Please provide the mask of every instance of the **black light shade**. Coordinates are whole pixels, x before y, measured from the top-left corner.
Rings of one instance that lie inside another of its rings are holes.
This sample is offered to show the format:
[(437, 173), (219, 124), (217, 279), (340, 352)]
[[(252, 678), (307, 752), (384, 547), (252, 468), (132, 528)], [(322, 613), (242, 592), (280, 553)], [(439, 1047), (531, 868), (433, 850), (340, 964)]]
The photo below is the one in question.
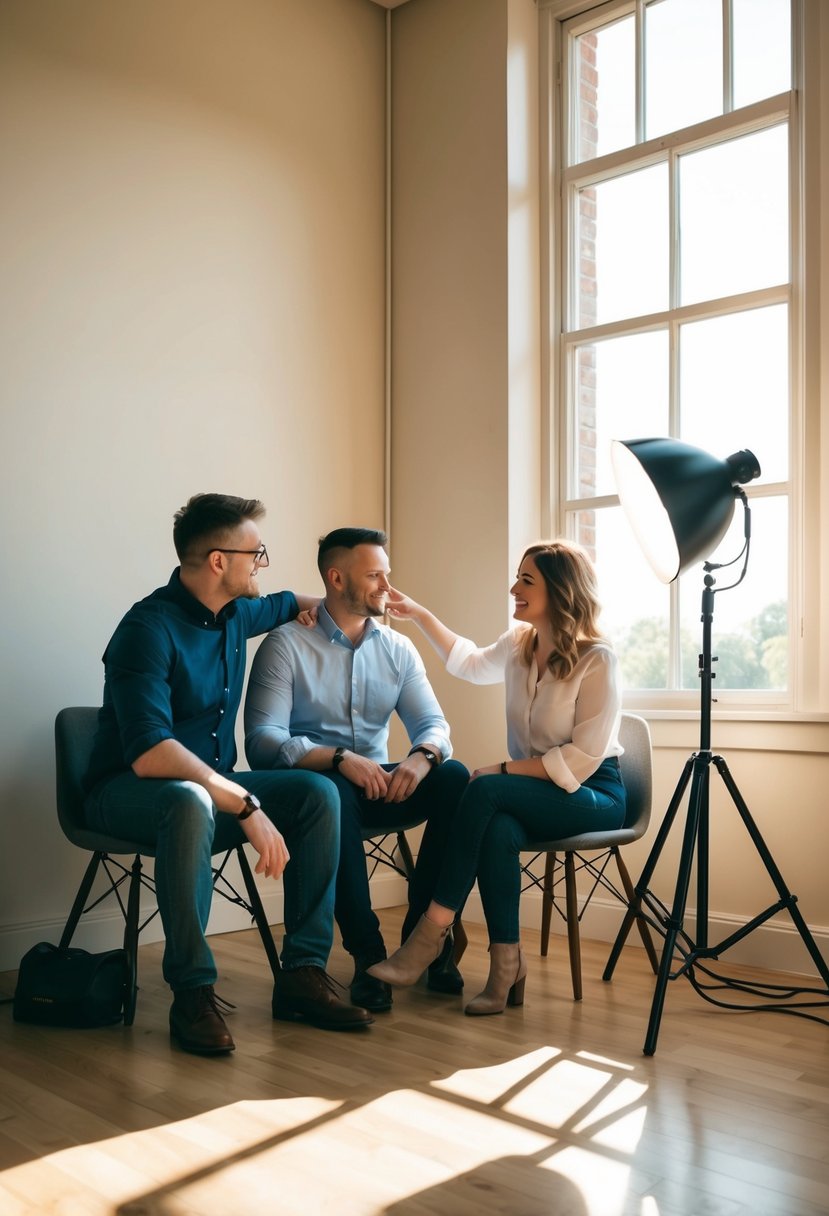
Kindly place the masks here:
[(760, 476), (760, 466), (754, 454), (746, 449), (720, 460), (697, 448), (670, 437), (612, 441), (611, 456), (621, 504), (648, 560), (661, 582), (670, 583), (687, 567), (711, 554), (727, 530), (732, 518), (737, 494), (735, 487)]

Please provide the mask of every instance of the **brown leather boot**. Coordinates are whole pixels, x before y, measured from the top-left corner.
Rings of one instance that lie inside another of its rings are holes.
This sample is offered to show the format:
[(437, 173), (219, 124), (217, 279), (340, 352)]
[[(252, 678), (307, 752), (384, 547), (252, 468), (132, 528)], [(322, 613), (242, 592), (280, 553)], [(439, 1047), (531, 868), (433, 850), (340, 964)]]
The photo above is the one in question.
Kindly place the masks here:
[(401, 947), (389, 958), (368, 968), (368, 974), (386, 983), (398, 986), (408, 986), (415, 983), (431, 963), (435, 961), (441, 954), (450, 926), (443, 928), (422, 915), (414, 929)]
[(169, 1016), (170, 1037), (184, 1050), (195, 1054), (212, 1055), (232, 1052), (236, 1047), (222, 1016), (218, 1003), (232, 1009), (228, 1002), (223, 1002), (216, 996), (212, 984), (175, 992)]
[(321, 967), (306, 966), (280, 973), (274, 987), (272, 1007), (273, 1018), (285, 1020), (305, 1020), (320, 1028), (335, 1030), (347, 1030), (366, 1027), (372, 1024), (374, 1019), (366, 1009), (348, 1004), (338, 995), (335, 983)]
[(507, 1004), (511, 1006), (519, 1006), (523, 1004), (525, 982), (527, 971), (526, 960), (519, 944), (492, 943), (489, 948), (490, 954), (490, 970), (485, 988), (465, 1008), (464, 1012), (470, 1016), (484, 1016), (503, 1012)]

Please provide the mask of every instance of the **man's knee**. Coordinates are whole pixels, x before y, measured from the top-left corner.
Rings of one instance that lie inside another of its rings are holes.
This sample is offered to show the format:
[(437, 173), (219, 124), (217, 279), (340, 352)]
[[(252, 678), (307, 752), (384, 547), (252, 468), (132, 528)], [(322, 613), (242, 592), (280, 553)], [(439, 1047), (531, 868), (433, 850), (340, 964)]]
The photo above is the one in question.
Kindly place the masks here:
[(162, 796), (163, 814), (166, 828), (179, 836), (187, 836), (193, 839), (204, 837), (211, 838), (215, 828), (215, 810), (210, 796), (202, 786), (194, 782), (186, 781), (173, 781), (165, 786)]

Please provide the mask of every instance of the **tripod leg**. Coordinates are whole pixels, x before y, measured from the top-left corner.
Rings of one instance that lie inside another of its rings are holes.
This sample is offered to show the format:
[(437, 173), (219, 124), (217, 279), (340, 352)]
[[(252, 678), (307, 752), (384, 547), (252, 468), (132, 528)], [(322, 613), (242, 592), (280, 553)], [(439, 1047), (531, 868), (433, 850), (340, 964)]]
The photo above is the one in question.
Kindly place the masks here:
[(604, 981), (609, 981), (612, 977), (615, 966), (635, 920), (641, 916), (641, 903), (671, 828), (692, 772), (695, 757), (691, 756), (687, 761), (673, 795), (639, 880), (635, 888), (635, 898), (630, 902), (626, 913), (610, 954), (602, 977)]
[[(797, 899), (789, 890), (733, 778), (723, 757), (714, 755), (713, 762), (716, 766), (761, 859), (780, 897), (781, 903), (789, 912), (802, 940), (814, 962), (819, 974), (829, 989), (829, 970), (811, 933), (797, 906)], [(747, 927), (740, 936), (744, 936), (751, 926)]]
[(694, 770), (685, 829), (672, 910), (667, 924), (665, 942), (659, 968), (643, 1052), (649, 1056), (654, 1054), (678, 932), (682, 927), (701, 818), (707, 817), (709, 788), (710, 752), (695, 758), (693, 764)]

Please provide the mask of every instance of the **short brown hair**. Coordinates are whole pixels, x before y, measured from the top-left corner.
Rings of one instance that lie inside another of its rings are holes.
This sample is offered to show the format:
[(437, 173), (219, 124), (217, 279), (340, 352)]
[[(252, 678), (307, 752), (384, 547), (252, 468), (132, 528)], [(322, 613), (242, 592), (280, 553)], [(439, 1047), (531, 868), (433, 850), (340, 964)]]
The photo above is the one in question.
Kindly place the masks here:
[(226, 540), (229, 533), (247, 520), (260, 518), (266, 513), (262, 501), (215, 493), (201, 493), (193, 496), (175, 513), (173, 532), (174, 547), (181, 562), (194, 561), (198, 555), (195, 550), (216, 547)]

